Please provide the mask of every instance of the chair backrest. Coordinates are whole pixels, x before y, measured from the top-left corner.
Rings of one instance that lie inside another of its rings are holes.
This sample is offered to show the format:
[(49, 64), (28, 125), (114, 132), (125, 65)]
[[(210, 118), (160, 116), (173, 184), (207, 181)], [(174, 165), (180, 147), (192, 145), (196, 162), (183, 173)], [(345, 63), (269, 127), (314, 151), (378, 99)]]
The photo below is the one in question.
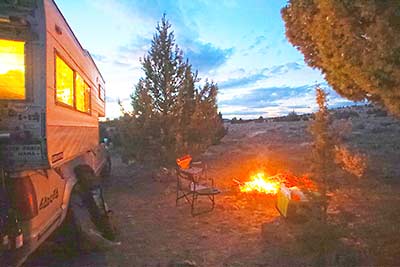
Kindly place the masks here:
[(177, 165), (176, 170), (177, 178), (180, 179), (184, 179), (191, 182), (194, 182), (194, 178), (193, 175), (190, 175), (185, 172), (178, 166)]

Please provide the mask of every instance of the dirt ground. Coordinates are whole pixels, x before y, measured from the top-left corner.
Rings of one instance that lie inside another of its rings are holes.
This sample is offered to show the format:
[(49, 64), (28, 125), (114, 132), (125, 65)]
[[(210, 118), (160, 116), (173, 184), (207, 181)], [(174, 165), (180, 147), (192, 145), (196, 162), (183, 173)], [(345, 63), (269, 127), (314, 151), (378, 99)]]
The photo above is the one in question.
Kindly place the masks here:
[[(296, 232), (301, 231), (302, 226), (281, 218), (275, 207), (275, 197), (266, 195), (241, 193), (232, 179), (247, 180), (249, 172), (265, 166), (271, 175), (286, 169), (297, 175), (307, 174), (310, 167), (311, 138), (307, 131), (309, 121), (273, 122), (228, 124), (228, 133), (220, 144), (210, 147), (201, 159), (208, 164), (208, 175), (214, 177), (221, 194), (216, 197), (216, 206), (214, 211), (191, 217), (190, 206), (182, 200), (175, 206), (176, 180), (172, 171), (161, 174), (121, 162), (118, 155), (114, 155), (112, 174), (105, 186), (107, 200), (114, 213), (121, 245), (109, 250), (84, 254), (74, 257), (64, 257), (62, 248), (49, 242), (37, 253), (31, 257), (27, 267), (60, 266), (198, 266), (310, 266), (310, 256), (296, 247)], [(362, 178), (349, 177), (339, 170), (335, 175), (337, 185), (332, 192), (329, 214), (349, 231), (340, 239), (349, 249), (338, 253), (336, 257), (343, 257), (343, 261), (337, 260), (339, 266), (399, 266), (400, 244), (397, 239), (400, 233), (399, 225), (400, 183), (400, 122), (388, 116), (379, 117), (358, 109), (359, 117), (349, 119), (353, 130), (344, 140), (352, 149), (368, 154), (368, 171)], [(209, 202), (201, 201), (200, 208), (206, 208)]]

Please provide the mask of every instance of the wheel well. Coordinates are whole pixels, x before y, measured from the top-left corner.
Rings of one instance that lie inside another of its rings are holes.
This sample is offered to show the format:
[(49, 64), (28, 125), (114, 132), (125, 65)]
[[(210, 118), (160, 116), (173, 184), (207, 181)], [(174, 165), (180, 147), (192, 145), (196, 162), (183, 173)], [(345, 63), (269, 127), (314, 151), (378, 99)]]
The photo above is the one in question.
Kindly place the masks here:
[(90, 166), (86, 164), (81, 164), (83, 165), (79, 165), (74, 168), (74, 171), (78, 179), (82, 177), (84, 175), (89, 174), (87, 173), (94, 174), (94, 170)]
[(99, 183), (98, 179), (95, 175), (95, 173), (91, 166), (84, 164), (86, 165), (79, 165), (76, 167), (74, 169), (75, 174), (78, 181), (78, 184), (83, 187), (82, 189), (86, 190), (95, 185)]

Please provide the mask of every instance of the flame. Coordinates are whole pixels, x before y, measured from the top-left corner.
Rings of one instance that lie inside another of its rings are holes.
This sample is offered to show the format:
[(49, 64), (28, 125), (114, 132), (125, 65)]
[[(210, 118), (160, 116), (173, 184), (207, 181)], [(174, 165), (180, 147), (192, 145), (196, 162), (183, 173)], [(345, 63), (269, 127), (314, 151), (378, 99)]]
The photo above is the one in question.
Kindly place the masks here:
[(276, 194), (278, 191), (280, 187), (280, 182), (273, 179), (269, 179), (270, 177), (266, 178), (264, 173), (262, 172), (258, 172), (258, 173), (252, 176), (251, 175), (250, 181), (246, 182), (242, 185), (240, 187), (240, 191), (242, 192), (246, 192), (257, 191), (261, 193), (272, 194)]
[(302, 189), (310, 191), (317, 191), (317, 188), (313, 181), (310, 180), (307, 176), (303, 176), (299, 177), (292, 174), (288, 172), (279, 173), (273, 176), (267, 176), (263, 171), (259, 171), (254, 175), (250, 176), (250, 180), (246, 182), (242, 183), (235, 179), (233, 180), (239, 184), (240, 191), (248, 193), (251, 192), (257, 192), (274, 195), (277, 194), (280, 189), (281, 184), (283, 184), (287, 187), (293, 187), (295, 186)]

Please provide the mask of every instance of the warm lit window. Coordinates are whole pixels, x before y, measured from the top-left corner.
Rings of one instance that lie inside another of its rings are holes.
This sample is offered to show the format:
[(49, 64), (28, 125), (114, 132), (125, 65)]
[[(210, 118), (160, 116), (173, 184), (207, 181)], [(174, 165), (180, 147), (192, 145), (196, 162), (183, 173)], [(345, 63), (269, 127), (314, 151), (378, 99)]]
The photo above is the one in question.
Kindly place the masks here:
[(25, 55), (24, 50), (25, 42), (19, 41), (4, 40), (0, 39), (0, 99), (17, 100), (25, 100)]
[(73, 71), (60, 57), (56, 56), (56, 97), (57, 101), (66, 104), (70, 106), (74, 106), (74, 88), (73, 90), (74, 82), (74, 73)]
[(90, 89), (88, 85), (79, 74), (76, 74), (75, 84), (76, 88), (76, 109), (83, 112), (89, 112), (90, 96)]
[(99, 98), (104, 101), (105, 99), (105, 91), (104, 87), (100, 84), (99, 85)]

